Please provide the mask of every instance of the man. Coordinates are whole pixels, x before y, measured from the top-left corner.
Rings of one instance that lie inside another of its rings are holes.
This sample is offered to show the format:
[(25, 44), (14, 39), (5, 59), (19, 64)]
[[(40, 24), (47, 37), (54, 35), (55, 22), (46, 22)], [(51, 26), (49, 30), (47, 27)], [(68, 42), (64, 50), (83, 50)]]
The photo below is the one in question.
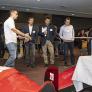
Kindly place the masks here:
[(14, 62), (16, 58), (17, 48), (17, 34), (26, 38), (30, 39), (30, 36), (26, 34), (23, 33), (17, 29), (16, 29), (14, 20), (17, 19), (18, 15), (18, 14), (17, 10), (11, 10), (10, 12), (10, 16), (4, 23), (4, 29), (5, 41), (7, 48), (9, 52), (10, 57), (9, 58), (5, 64), (5, 66), (10, 67), (14, 67), (15, 66), (15, 62)]
[[(82, 38), (84, 39), (80, 39), (81, 48), (80, 49), (80, 55), (82, 56), (88, 54), (86, 53), (87, 51), (88, 40), (85, 38), (86, 39)], [(80, 37), (87, 37), (87, 36), (84, 29), (81, 31)]]
[(56, 31), (55, 33), (56, 35), (54, 39), (54, 43), (55, 53), (56, 58), (59, 54), (59, 50), (58, 52), (59, 48), (60, 40), (61, 40), (59, 36), (59, 34), (56, 26), (55, 25)]
[(32, 17), (31, 16), (28, 20), (28, 25), (24, 27), (22, 31), (25, 33), (27, 33), (31, 36), (31, 40), (27, 42), (25, 42), (25, 63), (27, 63), (27, 66), (31, 66), (33, 69), (35, 66), (35, 45), (36, 43), (35, 42), (37, 38), (39, 28), (35, 25), (34, 24), (34, 18)]
[(0, 26), (0, 58), (3, 58), (5, 50), (4, 49), (4, 34), (3, 25), (1, 21)]
[(48, 52), (50, 53), (50, 63), (53, 64), (54, 64), (54, 48), (53, 43), (55, 35), (55, 26), (51, 25), (51, 19), (48, 17), (46, 17), (45, 20), (45, 24), (41, 26), (41, 28), (39, 34), (41, 37), (41, 42), (42, 46), (43, 54), (44, 59), (45, 67), (47, 67), (49, 62), (48, 59), (47, 54), (47, 50), (48, 48)]
[[(92, 55), (92, 39), (90, 38), (88, 42), (88, 55)], [(89, 29), (88, 37), (92, 37), (92, 28)]]
[(66, 58), (67, 52), (68, 47), (70, 51), (71, 63), (73, 66), (74, 64), (74, 55), (73, 51), (74, 45), (74, 29), (72, 25), (69, 23), (71, 22), (70, 18), (66, 18), (65, 20), (65, 24), (60, 28), (60, 31), (59, 35), (62, 40), (63, 40), (64, 44), (64, 64), (67, 65)]

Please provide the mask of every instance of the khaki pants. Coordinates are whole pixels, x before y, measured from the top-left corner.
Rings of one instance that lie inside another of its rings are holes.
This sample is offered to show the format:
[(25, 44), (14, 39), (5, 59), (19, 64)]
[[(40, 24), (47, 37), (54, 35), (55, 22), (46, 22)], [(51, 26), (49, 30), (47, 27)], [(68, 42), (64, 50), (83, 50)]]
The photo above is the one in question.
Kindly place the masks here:
[(53, 45), (50, 41), (46, 41), (45, 45), (43, 46), (42, 47), (43, 52), (44, 62), (46, 64), (48, 64), (48, 60), (47, 51), (47, 48), (50, 54), (50, 60), (51, 64), (54, 64), (54, 49)]

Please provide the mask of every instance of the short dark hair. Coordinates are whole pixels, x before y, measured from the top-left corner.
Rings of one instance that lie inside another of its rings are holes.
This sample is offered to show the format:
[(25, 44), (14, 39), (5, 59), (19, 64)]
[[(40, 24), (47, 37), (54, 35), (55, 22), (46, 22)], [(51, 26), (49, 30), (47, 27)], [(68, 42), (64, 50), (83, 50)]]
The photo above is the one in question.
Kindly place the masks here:
[(67, 17), (66, 16), (65, 21), (67, 20), (71, 20), (71, 18), (69, 17)]
[(10, 10), (10, 15), (12, 12), (16, 12), (14, 11), (18, 12), (19, 11), (15, 9), (11, 9), (13, 10)]
[(50, 16), (46, 16), (45, 19), (46, 20), (47, 19), (51, 20), (51, 17)]
[(31, 15), (28, 19), (28, 20), (33, 19), (35, 18), (32, 16)]

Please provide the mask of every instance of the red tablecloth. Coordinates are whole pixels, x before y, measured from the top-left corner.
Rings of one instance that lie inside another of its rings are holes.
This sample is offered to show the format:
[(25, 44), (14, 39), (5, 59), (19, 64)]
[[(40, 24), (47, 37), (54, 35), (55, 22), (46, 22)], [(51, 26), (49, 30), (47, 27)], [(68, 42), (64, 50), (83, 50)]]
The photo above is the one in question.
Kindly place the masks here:
[(0, 92), (38, 92), (40, 88), (40, 85), (39, 85), (35, 82), (31, 80), (24, 75), (19, 72), (15, 69), (10, 69), (6, 70), (2, 72), (0, 72)]
[(59, 90), (69, 87), (73, 85), (72, 78), (75, 67), (71, 67), (73, 68), (70, 68), (59, 74)]

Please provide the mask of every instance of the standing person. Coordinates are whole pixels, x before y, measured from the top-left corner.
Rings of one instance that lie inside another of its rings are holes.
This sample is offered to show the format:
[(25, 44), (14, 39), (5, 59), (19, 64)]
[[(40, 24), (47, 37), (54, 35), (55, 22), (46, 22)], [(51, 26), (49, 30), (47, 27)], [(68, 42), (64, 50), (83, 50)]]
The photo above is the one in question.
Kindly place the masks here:
[(18, 11), (16, 10), (11, 10), (10, 12), (10, 16), (4, 23), (4, 31), (5, 39), (5, 43), (9, 52), (9, 56), (10, 55), (8, 59), (5, 64), (5, 66), (10, 67), (14, 67), (15, 66), (15, 62), (17, 51), (17, 34), (24, 37), (28, 39), (30, 39), (30, 36), (26, 34), (23, 33), (17, 29), (16, 29), (14, 20), (17, 19), (18, 15)]
[(55, 53), (56, 58), (59, 54), (59, 48), (60, 40), (61, 40), (59, 36), (57, 27), (55, 25), (56, 31), (55, 33), (56, 35), (54, 39), (54, 43)]
[(33, 69), (35, 66), (35, 46), (38, 33), (39, 28), (37, 27), (39, 26), (34, 25), (34, 17), (30, 17), (28, 20), (28, 25), (24, 27), (22, 31), (25, 33), (28, 33), (30, 35), (31, 39), (30, 41), (26, 42), (25, 43), (25, 63), (27, 63), (27, 66), (31, 66)]
[[(81, 43), (80, 41), (81, 45), (80, 54), (81, 56), (86, 55), (87, 49), (87, 45), (88, 43), (87, 38), (85, 38), (81, 39)], [(86, 33), (85, 35), (85, 30), (82, 30), (80, 36), (81, 37), (87, 37)]]
[[(79, 39), (81, 38), (77, 39), (77, 44), (80, 51), (82, 44), (82, 43), (81, 39)], [(81, 37), (81, 32), (80, 31), (82, 30), (79, 30), (78, 35), (77, 33), (77, 37)]]
[(3, 25), (4, 24), (0, 23), (0, 58), (3, 58), (5, 50), (4, 47), (4, 34)]
[(70, 25), (71, 21), (69, 17), (65, 19), (65, 24), (60, 28), (60, 32), (59, 35), (62, 40), (63, 40), (64, 44), (64, 65), (67, 65), (66, 57), (67, 53), (67, 49), (71, 50), (70, 51), (71, 64), (74, 65), (75, 64), (74, 61), (74, 50), (73, 52), (74, 46), (74, 29), (72, 25), (71, 24)]
[[(88, 42), (88, 55), (92, 55), (92, 38), (90, 38)], [(90, 28), (89, 32), (88, 37), (92, 37), (92, 28)]]
[(45, 24), (41, 26), (41, 28), (39, 34), (41, 36), (41, 40), (43, 55), (44, 59), (45, 67), (47, 67), (49, 63), (47, 54), (47, 50), (48, 48), (48, 52), (50, 53), (50, 64), (54, 64), (54, 48), (53, 43), (55, 35), (55, 26), (53, 25), (51, 25), (51, 19), (48, 17), (46, 17), (44, 23), (45, 21)]

